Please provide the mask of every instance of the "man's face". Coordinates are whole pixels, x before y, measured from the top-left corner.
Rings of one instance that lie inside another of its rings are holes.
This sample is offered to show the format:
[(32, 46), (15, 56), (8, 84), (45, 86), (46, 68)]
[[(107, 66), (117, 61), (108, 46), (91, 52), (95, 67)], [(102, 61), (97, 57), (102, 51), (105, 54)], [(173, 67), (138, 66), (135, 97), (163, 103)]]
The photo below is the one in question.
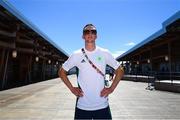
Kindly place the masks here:
[(91, 26), (90, 26), (86, 27), (86, 28), (83, 32), (83, 39), (84, 39), (86, 43), (94, 43), (97, 37), (97, 32), (95, 28)]

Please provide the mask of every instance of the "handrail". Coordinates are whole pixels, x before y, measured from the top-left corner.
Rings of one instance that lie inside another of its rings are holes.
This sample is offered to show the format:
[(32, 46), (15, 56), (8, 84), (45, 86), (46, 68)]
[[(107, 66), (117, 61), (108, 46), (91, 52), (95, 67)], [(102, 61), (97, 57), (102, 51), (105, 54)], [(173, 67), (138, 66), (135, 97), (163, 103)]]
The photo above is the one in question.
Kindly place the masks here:
[(144, 77), (145, 76), (149, 79), (147, 80), (154, 78), (154, 83), (156, 81), (160, 81), (158, 82), (165, 80), (170, 80), (172, 84), (174, 80), (178, 80), (179, 82), (180, 78), (180, 72), (160, 72), (154, 71), (150, 71), (148, 72), (132, 72), (128, 74), (127, 74), (124, 76), (129, 75), (135, 75), (133, 76), (137, 79), (139, 77)]
[(170, 80), (173, 85), (173, 81), (176, 80), (180, 80), (180, 72), (158, 72), (156, 75), (156, 80), (160, 82), (164, 80)]

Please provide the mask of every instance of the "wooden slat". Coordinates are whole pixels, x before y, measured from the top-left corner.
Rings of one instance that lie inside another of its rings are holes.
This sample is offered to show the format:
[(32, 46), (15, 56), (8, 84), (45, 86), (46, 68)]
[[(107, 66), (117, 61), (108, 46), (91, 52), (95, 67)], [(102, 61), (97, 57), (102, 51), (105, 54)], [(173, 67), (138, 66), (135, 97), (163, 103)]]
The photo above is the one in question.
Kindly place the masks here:
[(157, 59), (161, 58), (165, 59), (165, 56), (168, 54), (163, 54), (165, 55), (161, 55), (153, 57), (151, 58), (153, 59)]
[(64, 58), (59, 58), (58, 61), (63, 62), (64, 62), (68, 59)]
[(8, 37), (16, 37), (16, 32), (13, 32), (13, 33), (2, 30), (0, 30), (0, 34)]
[(10, 30), (10, 25), (9, 27), (7, 23), (6, 25), (3, 21), (0, 21), (0, 27), (5, 29)]
[(41, 53), (44, 55), (51, 55), (51, 53), (50, 52), (42, 51)]
[(32, 53), (30, 54), (34, 53), (33, 49), (23, 48), (16, 48), (17, 50), (18, 51), (26, 53)]
[(46, 57), (41, 55), (35, 55), (44, 60), (48, 60), (50, 59)]
[(9, 43), (1, 41), (0, 40), (0, 45), (1, 47), (10, 48), (15, 48), (15, 44), (13, 43)]
[(10, 20), (9, 16), (3, 12), (1, 10), (0, 12), (0, 16), (8, 20)]
[(27, 44), (31, 44), (31, 45), (35, 43), (31, 40), (23, 39), (17, 39), (16, 42)]
[(63, 59), (63, 57), (59, 55), (52, 55), (53, 58), (58, 59), (58, 61), (65, 61), (65, 59)]
[(59, 58), (61, 57), (58, 55), (52, 55), (52, 57)]
[(28, 39), (33, 39), (31, 37), (27, 36), (27, 35), (20, 32), (18, 32), (18, 34), (20, 37), (24, 37)]

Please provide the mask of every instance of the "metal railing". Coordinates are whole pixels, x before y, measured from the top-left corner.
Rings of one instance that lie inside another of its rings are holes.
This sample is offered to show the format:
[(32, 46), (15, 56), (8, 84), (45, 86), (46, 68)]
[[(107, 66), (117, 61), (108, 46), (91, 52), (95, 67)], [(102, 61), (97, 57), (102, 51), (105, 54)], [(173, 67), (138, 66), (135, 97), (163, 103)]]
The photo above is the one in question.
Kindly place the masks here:
[(171, 82), (172, 85), (175, 81), (175, 84), (178, 80), (180, 83), (180, 72), (157, 72), (155, 76), (156, 77), (156, 81), (160, 82), (165, 81), (166, 81), (169, 82), (167, 81)]
[(160, 84), (163, 82), (170, 83), (171, 85), (176, 84), (180, 84), (180, 72), (160, 72), (154, 71), (151, 71), (147, 72), (135, 72), (128, 74), (125, 75), (125, 79), (127, 77), (134, 81), (142, 81), (144, 80), (141, 79), (146, 79), (143, 81), (145, 81), (148, 82), (148, 85), (146, 89), (151, 90), (155, 89), (154, 88), (155, 82), (158, 82)]

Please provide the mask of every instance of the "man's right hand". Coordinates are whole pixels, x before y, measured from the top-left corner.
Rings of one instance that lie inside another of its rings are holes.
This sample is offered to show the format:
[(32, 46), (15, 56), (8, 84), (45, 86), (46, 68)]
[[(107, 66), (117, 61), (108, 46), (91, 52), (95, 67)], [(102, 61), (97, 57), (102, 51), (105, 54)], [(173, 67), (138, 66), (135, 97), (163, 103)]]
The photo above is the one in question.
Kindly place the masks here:
[(78, 97), (82, 97), (83, 95), (83, 91), (78, 87), (72, 87), (71, 91), (74, 95)]

